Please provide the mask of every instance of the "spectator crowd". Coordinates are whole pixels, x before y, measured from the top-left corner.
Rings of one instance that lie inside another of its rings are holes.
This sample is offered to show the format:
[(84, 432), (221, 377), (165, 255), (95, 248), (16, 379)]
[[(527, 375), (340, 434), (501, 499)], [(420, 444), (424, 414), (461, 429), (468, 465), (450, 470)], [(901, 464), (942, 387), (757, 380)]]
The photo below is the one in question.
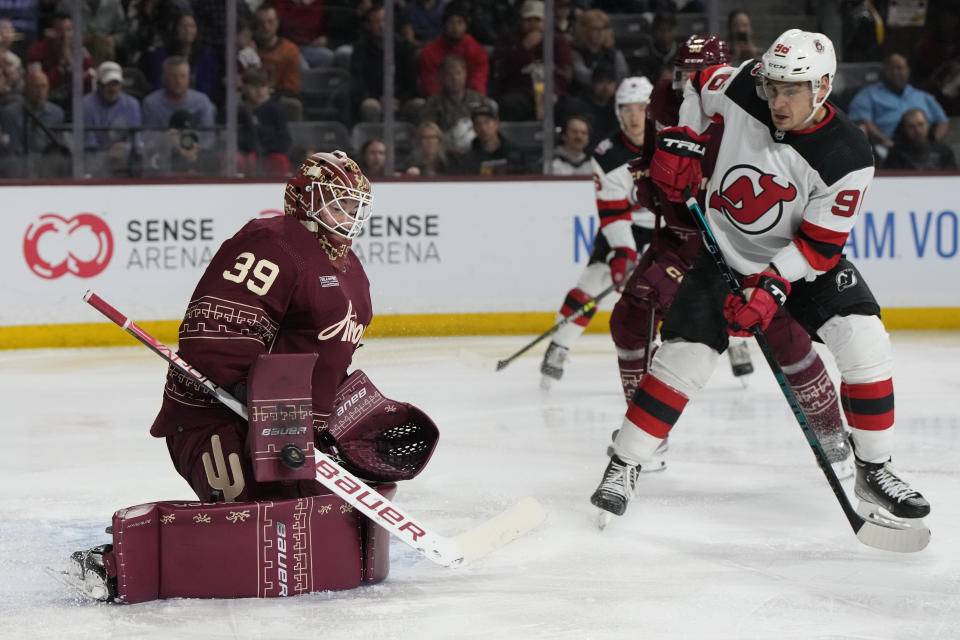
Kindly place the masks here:
[[(683, 15), (706, 11), (699, 0), (554, 0), (553, 34), (544, 33), (545, 5), (541, 0), (395, 0), (393, 33), (387, 33), (385, 8), (376, 0), (236, 0), (235, 78), (225, 78), (226, 4), (223, 0), (79, 0), (84, 32), (75, 32), (70, 0), (0, 0), (0, 177), (70, 176), (71, 154), (83, 150), (86, 174), (96, 177), (138, 176), (144, 173), (218, 175), (224, 165), (227, 92), (236, 91), (238, 172), (251, 176), (286, 176), (307, 152), (337, 147), (356, 153), (372, 176), (385, 175), (387, 151), (381, 131), (363, 126), (381, 122), (388, 108), (397, 124), (394, 142), (396, 176), (539, 173), (544, 168), (541, 120), (550, 108), (558, 130), (549, 170), (561, 176), (588, 173), (591, 146), (618, 127), (612, 99), (621, 79), (640, 74), (654, 81), (671, 72), (676, 46), (689, 36)], [(831, 3), (850, 9), (835, 16), (818, 11), (819, 28), (836, 39), (842, 60), (883, 63), (881, 78), (834, 97), (871, 140), (880, 168), (919, 170), (956, 168), (948, 120), (960, 112), (960, 0), (933, 0), (908, 47), (884, 35), (885, 2)], [(725, 31), (734, 65), (758, 56), (766, 45), (756, 37), (748, 10), (730, 10)], [(81, 68), (83, 141), (73, 139), (73, 73)], [(392, 102), (384, 104), (383, 51), (390, 37), (395, 61)], [(552, 42), (554, 67), (545, 69), (542, 50), (548, 37)], [(80, 59), (75, 59), (74, 38), (81, 38)]]

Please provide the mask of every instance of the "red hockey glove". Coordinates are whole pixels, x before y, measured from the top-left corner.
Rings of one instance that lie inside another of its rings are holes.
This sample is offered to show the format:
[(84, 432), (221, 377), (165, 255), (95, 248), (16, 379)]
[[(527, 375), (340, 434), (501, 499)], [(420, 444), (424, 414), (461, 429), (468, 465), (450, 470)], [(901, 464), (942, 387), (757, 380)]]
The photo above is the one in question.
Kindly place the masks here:
[(744, 298), (731, 294), (727, 295), (724, 306), (724, 315), (729, 325), (728, 329), (729, 335), (748, 337), (752, 335), (751, 328), (758, 327), (762, 330), (768, 327), (773, 317), (785, 303), (790, 291), (790, 282), (775, 274), (765, 272), (747, 276), (744, 281)]
[(681, 203), (683, 189), (690, 186), (694, 195), (698, 192), (702, 178), (701, 161), (705, 153), (709, 136), (696, 134), (690, 127), (669, 127), (660, 131), (657, 138), (657, 147), (650, 165), (650, 177), (665, 193), (668, 200)]
[(609, 260), (609, 264), (611, 272), (611, 277), (614, 284), (620, 285), (625, 281), (628, 271), (632, 270), (637, 262), (637, 253), (634, 249), (627, 247), (613, 247), (612, 256)]

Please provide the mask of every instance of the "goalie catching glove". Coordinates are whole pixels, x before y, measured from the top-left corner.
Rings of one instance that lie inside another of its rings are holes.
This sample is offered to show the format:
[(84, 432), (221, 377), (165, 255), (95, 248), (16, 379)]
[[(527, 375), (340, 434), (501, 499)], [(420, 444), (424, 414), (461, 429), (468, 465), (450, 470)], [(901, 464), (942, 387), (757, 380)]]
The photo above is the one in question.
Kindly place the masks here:
[(657, 147), (650, 164), (650, 177), (664, 192), (668, 200), (675, 202), (683, 202), (682, 191), (689, 186), (692, 190), (694, 196), (698, 193), (702, 179), (701, 161), (705, 153), (709, 136), (698, 134), (688, 127), (669, 127), (660, 131), (657, 137)]
[(362, 370), (356, 370), (347, 377), (338, 389), (333, 412), (326, 430), (317, 435), (318, 447), (328, 450), (339, 458), (345, 468), (366, 480), (388, 482), (411, 479), (423, 470), (433, 453), (439, 437), (438, 427), (423, 411), (410, 404), (386, 398), (373, 384)]
[(747, 276), (744, 280), (743, 296), (728, 294), (725, 301), (723, 312), (729, 326), (728, 330), (730, 335), (744, 337), (751, 337), (753, 328), (766, 329), (779, 309), (785, 304), (790, 291), (790, 283), (778, 275), (767, 272)]

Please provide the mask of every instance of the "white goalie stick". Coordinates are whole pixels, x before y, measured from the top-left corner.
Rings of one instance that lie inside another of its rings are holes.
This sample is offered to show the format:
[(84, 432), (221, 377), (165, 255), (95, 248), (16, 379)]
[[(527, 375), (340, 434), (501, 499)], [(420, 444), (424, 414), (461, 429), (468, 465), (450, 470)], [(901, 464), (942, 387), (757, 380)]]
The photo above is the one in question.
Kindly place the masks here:
[[(547, 517), (544, 509), (533, 497), (526, 497), (499, 514), (469, 530), (454, 537), (446, 537), (433, 531), (321, 451), (316, 450), (316, 480), (348, 504), (427, 558), (439, 565), (449, 567), (464, 565), (484, 556), (537, 527)], [(185, 373), (234, 412), (247, 420), (248, 415), (246, 406), (179, 357), (171, 348), (160, 342), (93, 292), (87, 291), (83, 297), (86, 302), (175, 367)]]
[[(913, 527), (897, 518), (872, 513), (870, 508), (862, 502), (856, 510), (851, 504), (815, 433), (812, 429), (763, 332), (757, 327), (753, 327), (752, 332), (813, 452), (818, 464), (858, 539), (865, 545), (884, 550), (898, 552), (915, 552), (924, 549), (930, 541), (931, 533), (919, 518)], [(742, 295), (742, 288), (735, 274), (727, 263), (691, 190), (688, 186), (683, 193), (686, 204), (699, 228), (705, 245), (729, 290), (736, 295)]]

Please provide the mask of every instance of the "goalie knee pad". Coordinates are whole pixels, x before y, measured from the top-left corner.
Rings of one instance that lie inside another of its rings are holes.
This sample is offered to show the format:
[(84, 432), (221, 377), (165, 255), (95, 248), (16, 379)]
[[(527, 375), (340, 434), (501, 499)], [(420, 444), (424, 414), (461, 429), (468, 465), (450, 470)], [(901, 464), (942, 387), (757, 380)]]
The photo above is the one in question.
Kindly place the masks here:
[[(389, 534), (333, 495), (286, 500), (211, 504), (166, 502), (149, 503), (118, 510), (112, 518), (113, 549), (103, 556), (108, 578), (116, 578), (116, 602), (131, 603), (175, 597), (204, 598), (280, 597), (327, 590), (342, 590), (385, 580), (389, 570)], [(395, 484), (384, 484), (376, 490), (390, 499), (395, 493)]]
[(710, 378), (720, 354), (707, 345), (676, 339), (665, 341), (657, 351), (651, 364), (650, 373), (658, 379), (688, 397), (701, 389)]
[(333, 414), (330, 418), (327, 431), (319, 436), (342, 461), (345, 468), (363, 478), (376, 481), (395, 481), (413, 478), (426, 466), (437, 444), (439, 433), (435, 423), (420, 409), (408, 403), (395, 401), (385, 397), (361, 370), (355, 370), (338, 389)]

